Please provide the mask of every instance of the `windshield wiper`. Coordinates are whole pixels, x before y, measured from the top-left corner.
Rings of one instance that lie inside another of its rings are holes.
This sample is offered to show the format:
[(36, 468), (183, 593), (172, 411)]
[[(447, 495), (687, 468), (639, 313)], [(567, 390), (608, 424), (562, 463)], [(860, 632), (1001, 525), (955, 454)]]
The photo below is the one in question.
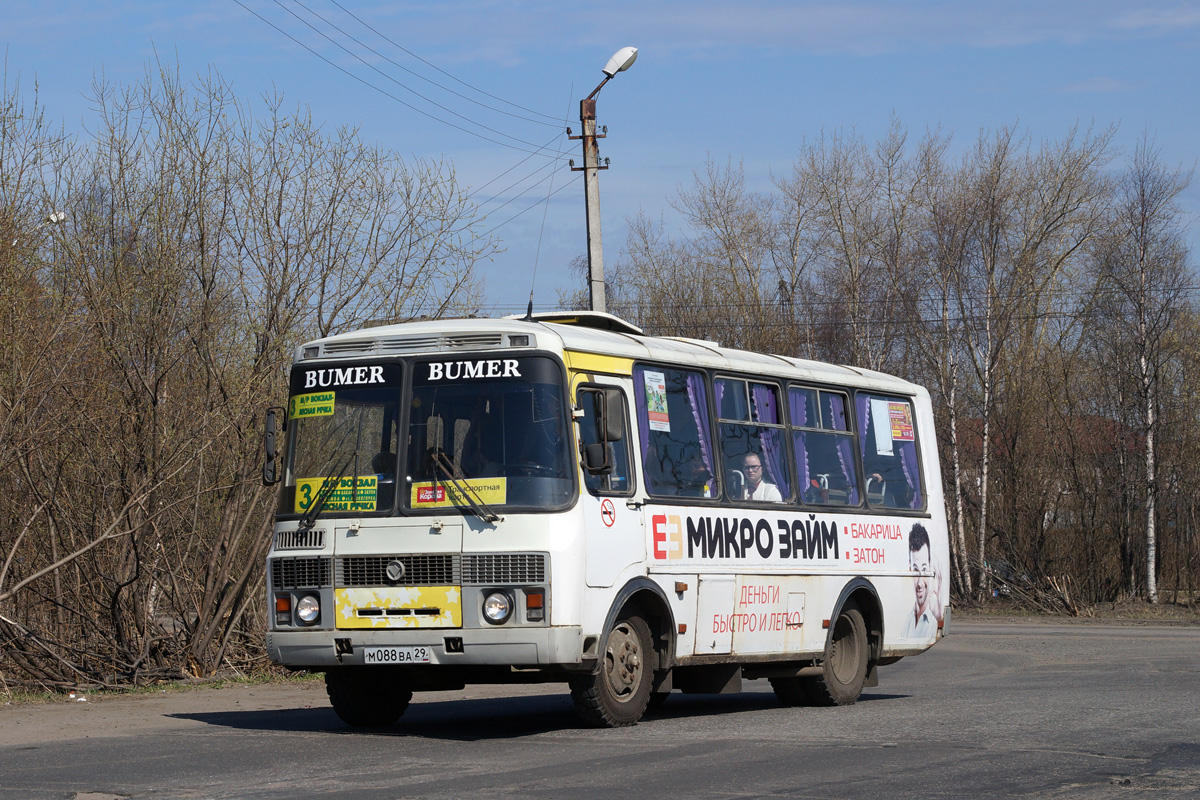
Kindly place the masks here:
[(433, 464), (445, 475), (446, 480), (452, 484), (466, 502), (470, 510), (486, 522), (493, 523), (502, 519), (478, 494), (475, 489), (465, 482), (465, 477), (457, 467), (446, 455), (444, 451), (439, 448), (430, 453)]
[(356, 454), (354, 454), (345, 461), (336, 478), (331, 481), (326, 481), (322, 486), (310, 507), (300, 519), (298, 527), (302, 529), (310, 528), (331, 494), (339, 486)]

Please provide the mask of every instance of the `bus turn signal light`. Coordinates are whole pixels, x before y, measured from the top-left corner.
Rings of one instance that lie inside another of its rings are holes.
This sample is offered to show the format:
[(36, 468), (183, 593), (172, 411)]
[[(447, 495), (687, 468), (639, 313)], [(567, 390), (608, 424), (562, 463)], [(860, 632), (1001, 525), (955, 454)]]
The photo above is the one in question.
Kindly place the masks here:
[(533, 590), (525, 590), (525, 602), (527, 614), (527, 621), (542, 621), (545, 619), (544, 598), (543, 590), (539, 589)]
[(291, 625), (291, 599), (290, 595), (277, 595), (275, 601), (276, 620), (275, 618), (276, 625)]

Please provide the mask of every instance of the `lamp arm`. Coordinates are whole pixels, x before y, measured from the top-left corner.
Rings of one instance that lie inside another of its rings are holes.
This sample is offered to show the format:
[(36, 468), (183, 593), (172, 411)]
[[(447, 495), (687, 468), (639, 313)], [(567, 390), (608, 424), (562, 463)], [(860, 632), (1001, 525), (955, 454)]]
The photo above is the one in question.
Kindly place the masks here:
[(586, 99), (590, 100), (594, 98), (608, 81), (613, 77), (606, 75), (604, 79), (597, 86)]

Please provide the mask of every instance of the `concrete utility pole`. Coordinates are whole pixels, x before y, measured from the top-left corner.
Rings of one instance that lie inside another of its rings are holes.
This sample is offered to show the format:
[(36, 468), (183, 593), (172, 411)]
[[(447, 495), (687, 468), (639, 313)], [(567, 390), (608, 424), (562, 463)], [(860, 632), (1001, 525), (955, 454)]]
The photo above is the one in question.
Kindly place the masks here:
[[(582, 135), (577, 138), (582, 140), (585, 199), (588, 265), (589, 307), (592, 311), (606, 312), (606, 307), (598, 176), (598, 170), (607, 169), (607, 164), (600, 166), (597, 139), (606, 137), (604, 133), (596, 134), (596, 101), (594, 95), (580, 101), (580, 119), (582, 126)], [(577, 171), (581, 168), (572, 168)]]
[(624, 47), (611, 57), (603, 70), (605, 78), (580, 105), (581, 136), (568, 136), (573, 140), (582, 140), (583, 154), (583, 167), (571, 167), (575, 171), (584, 171), (586, 222), (586, 232), (588, 244), (589, 283), (589, 309), (605, 313), (606, 309), (599, 198), (598, 170), (607, 169), (607, 162), (603, 166), (599, 162), (597, 139), (605, 137), (606, 127), (599, 135), (596, 130), (596, 96), (606, 83), (619, 72), (627, 70), (637, 58), (637, 47)]

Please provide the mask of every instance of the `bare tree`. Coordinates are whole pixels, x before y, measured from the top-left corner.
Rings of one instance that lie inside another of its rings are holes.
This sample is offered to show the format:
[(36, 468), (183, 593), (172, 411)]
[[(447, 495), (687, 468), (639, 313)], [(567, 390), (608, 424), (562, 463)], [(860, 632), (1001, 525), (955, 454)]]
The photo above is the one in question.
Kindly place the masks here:
[[(348, 128), (327, 135), (304, 113), (285, 114), (278, 98), (267, 100), (265, 115), (238, 104), (227, 84), (212, 73), (189, 85), (161, 65), (133, 86), (95, 85), (92, 131), (76, 145), (35, 125), (8, 94), (0, 151), (0, 185), (21, 201), (0, 219), (23, 220), (0, 256), (8, 297), (4, 400), (0, 429), (20, 434), (0, 440), (0, 473), (12, 490), (0, 502), (0, 665), (50, 686), (210, 673), (231, 658), (248, 664), (262, 659), (261, 565), (268, 545), (275, 498), (258, 481), (261, 410), (286, 392), (282, 367), (297, 342), (377, 317), (436, 316), (473, 308), (479, 295), (474, 265), (495, 243), (475, 236), (476, 215), (447, 164), (413, 162), (364, 143)], [(60, 223), (46, 229), (29, 223), (51, 207)]]
[(1179, 168), (1164, 168), (1152, 141), (1144, 138), (1136, 149), (1112, 199), (1112, 228), (1093, 250), (1101, 297), (1099, 304), (1105, 324), (1098, 332), (1110, 352), (1117, 356), (1115, 364), (1132, 366), (1131, 388), (1142, 440), (1143, 481), (1142, 497), (1145, 543), (1145, 595), (1150, 602), (1158, 602), (1157, 571), (1157, 502), (1160, 489), (1157, 458), (1163, 396), (1163, 373), (1183, 343), (1176, 329), (1188, 287), (1187, 254), (1180, 227), (1180, 211), (1176, 200), (1190, 183), (1190, 175)]

